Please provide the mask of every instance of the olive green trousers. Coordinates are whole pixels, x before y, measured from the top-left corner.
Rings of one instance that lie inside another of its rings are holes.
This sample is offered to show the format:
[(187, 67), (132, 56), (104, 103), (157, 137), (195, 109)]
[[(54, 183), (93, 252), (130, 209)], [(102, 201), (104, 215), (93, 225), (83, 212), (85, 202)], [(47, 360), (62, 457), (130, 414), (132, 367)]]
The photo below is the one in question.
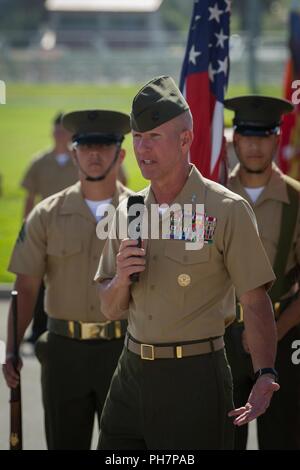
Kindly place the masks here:
[(91, 340), (81, 341), (46, 332), (38, 340), (36, 344), (36, 354), (41, 364), (41, 372), (42, 394), (45, 417), (45, 426), (48, 449), (55, 450), (85, 450), (90, 448), (95, 416), (100, 417), (111, 380), (124, 344), (124, 338), (111, 340)]
[(202, 355), (179, 359), (159, 359), (152, 361), (142, 359), (124, 347), (118, 366), (114, 374), (101, 418), (98, 450), (124, 449), (168, 449), (172, 450), (185, 449), (233, 449), (233, 424), (226, 414), (233, 408), (232, 395), (232, 378), (224, 350)]

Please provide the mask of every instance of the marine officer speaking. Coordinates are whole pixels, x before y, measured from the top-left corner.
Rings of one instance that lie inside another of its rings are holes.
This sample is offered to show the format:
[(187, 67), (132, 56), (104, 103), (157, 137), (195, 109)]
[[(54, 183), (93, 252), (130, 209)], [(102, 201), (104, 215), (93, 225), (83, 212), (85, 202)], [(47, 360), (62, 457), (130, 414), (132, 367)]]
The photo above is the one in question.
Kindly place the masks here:
[[(204, 232), (201, 249), (186, 250), (186, 243), (197, 243), (184, 232), (178, 233), (178, 226), (182, 225), (181, 210), (170, 219), (170, 237), (144, 240), (144, 246), (138, 248), (135, 240), (111, 238), (107, 241), (96, 277), (99, 282), (103, 313), (109, 320), (117, 320), (129, 308), (129, 322), (124, 349), (112, 381), (101, 419), (99, 449), (231, 449), (233, 445), (233, 429), (248, 422), (263, 413), (269, 404), (273, 393), (279, 389), (274, 364), (276, 349), (276, 331), (270, 300), (266, 291), (274, 279), (274, 274), (257, 232), (255, 217), (250, 206), (244, 199), (221, 186), (204, 178), (194, 166), (189, 163), (189, 151), (193, 138), (192, 119), (188, 104), (170, 77), (162, 76), (152, 80), (143, 87), (134, 98), (131, 115), (131, 124), (135, 154), (142, 173), (151, 183), (142, 193), (149, 213), (152, 205), (175, 204), (204, 204)], [(223, 339), (226, 314), (235, 315), (235, 293), (243, 305), (253, 366), (257, 379), (250, 396), (240, 408), (233, 410), (231, 373), (226, 358)], [(134, 271), (140, 274), (139, 281), (132, 284), (130, 276)], [(117, 213), (126, 216), (126, 207), (121, 203)], [(197, 221), (197, 213), (192, 213), (191, 218)]]
[[(108, 204), (116, 205), (130, 192), (117, 181), (118, 170), (126, 151), (121, 147), (124, 135), (130, 131), (129, 115), (117, 112), (101, 110), (71, 112), (63, 117), (63, 124), (73, 135), (73, 157), (79, 173), (79, 182), (39, 203), (30, 214), (19, 236), (10, 261), (9, 270), (17, 274), (15, 286), (19, 293), (19, 340), (20, 342), (31, 319), (41, 279), (45, 277), (46, 290), (45, 309), (48, 315), (48, 331), (37, 340), (36, 353), (41, 365), (41, 377), (47, 444), (49, 449), (89, 449), (95, 416), (99, 419), (113, 372), (122, 349), (126, 327), (125, 321), (107, 321), (101, 310), (96, 285), (93, 280), (104, 242), (96, 236), (96, 227), (100, 209), (103, 214)], [(19, 379), (13, 368), (11, 359), (12, 347), (11, 311), (9, 315), (7, 346), (7, 361), (3, 368), (5, 378), (9, 387), (15, 387)]]
[[(300, 367), (292, 362), (293, 342), (300, 339), (300, 305), (299, 292), (300, 258), (300, 214), (299, 207), (300, 183), (283, 174), (273, 161), (277, 153), (280, 136), (280, 123), (283, 115), (293, 110), (292, 104), (287, 101), (275, 98), (254, 95), (233, 98), (225, 101), (225, 107), (235, 112), (234, 121), (234, 147), (239, 163), (230, 175), (228, 188), (246, 199), (252, 207), (255, 213), (262, 242), (275, 272), (277, 279), (269, 293), (272, 300), (275, 314), (278, 339), (276, 366), (281, 387), (265, 414), (257, 419), (258, 442), (260, 449), (300, 449)], [(247, 398), (253, 385), (253, 373), (248, 348), (248, 338), (245, 330), (242, 307), (238, 304), (236, 321), (226, 330), (226, 348), (233, 375), (234, 387), (234, 399), (236, 406), (241, 406)], [(247, 427), (237, 428), (235, 434), (235, 449), (245, 449), (247, 442)]]

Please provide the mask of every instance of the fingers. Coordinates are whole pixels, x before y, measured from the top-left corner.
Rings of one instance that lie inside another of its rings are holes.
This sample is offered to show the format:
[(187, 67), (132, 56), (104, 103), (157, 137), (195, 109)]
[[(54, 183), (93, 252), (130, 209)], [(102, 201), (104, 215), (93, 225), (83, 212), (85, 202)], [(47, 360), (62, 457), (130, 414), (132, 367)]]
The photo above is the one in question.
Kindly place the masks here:
[[(234, 420), (233, 424), (237, 426), (241, 426), (246, 424), (250, 422), (263, 414), (264, 414), (268, 407), (270, 402), (270, 399), (267, 403), (263, 403), (256, 407), (249, 405), (249, 407), (241, 414)], [(246, 406), (247, 407), (248, 403)]]
[(144, 258), (140, 256), (131, 256), (133, 257), (126, 258), (123, 260), (119, 260), (118, 263), (122, 265), (122, 268), (125, 268), (133, 266), (145, 266), (146, 262), (145, 258)]
[(129, 247), (125, 248), (117, 254), (117, 261), (120, 262), (128, 258), (133, 257), (140, 257), (145, 255), (145, 250), (142, 248), (132, 247)]
[(241, 426), (250, 422), (265, 413), (270, 404), (271, 399), (274, 392), (280, 389), (280, 385), (274, 382), (268, 384), (268, 388), (259, 393), (257, 391), (250, 394), (249, 400), (244, 407), (241, 407), (233, 410), (228, 413), (228, 417), (235, 417), (233, 424), (237, 426)]
[(116, 260), (117, 264), (117, 277), (122, 285), (127, 285), (131, 284), (130, 278), (131, 274), (136, 273), (140, 273), (144, 271), (146, 263), (145, 256), (145, 252), (144, 248), (137, 248), (137, 240), (125, 239), (121, 243), (118, 255)]
[(255, 413), (251, 410), (247, 410), (241, 415), (235, 419), (233, 423), (234, 425), (239, 427), (243, 425), (247, 424), (256, 418)]
[(275, 392), (279, 390), (280, 389), (280, 385), (277, 383), (275, 381), (272, 385), (272, 392)]
[(254, 409), (248, 402), (245, 406), (231, 411), (228, 414), (229, 417), (236, 417), (236, 418), (233, 422), (233, 424), (237, 426), (241, 426), (248, 423), (264, 412), (266, 410), (260, 409), (262, 410)]
[[(15, 370), (12, 360), (8, 360), (2, 367), (4, 376), (8, 387), (12, 388), (16, 388), (18, 385), (20, 381), (19, 373)], [(19, 372), (20, 371), (22, 367), (22, 361), (20, 361), (19, 360), (17, 368)]]
[(129, 267), (123, 271), (123, 276), (125, 276), (129, 278), (131, 275), (132, 274), (136, 273), (140, 273), (144, 271), (145, 270), (145, 266), (131, 266)]
[(228, 413), (228, 416), (231, 417), (238, 416), (245, 412), (245, 411), (249, 409), (249, 404), (247, 403), (244, 407), (238, 408), (233, 410)]
[[(136, 247), (138, 243), (138, 240), (128, 239), (123, 239), (120, 245), (119, 252), (121, 252), (125, 249), (129, 247)], [(142, 242), (142, 248), (143, 246), (143, 240)]]
[(145, 252), (144, 248), (138, 248), (137, 245), (138, 241), (136, 240), (126, 239), (121, 242), (121, 243), (118, 255), (117, 256), (117, 263), (121, 263), (128, 258), (133, 257), (141, 257), (145, 256)]

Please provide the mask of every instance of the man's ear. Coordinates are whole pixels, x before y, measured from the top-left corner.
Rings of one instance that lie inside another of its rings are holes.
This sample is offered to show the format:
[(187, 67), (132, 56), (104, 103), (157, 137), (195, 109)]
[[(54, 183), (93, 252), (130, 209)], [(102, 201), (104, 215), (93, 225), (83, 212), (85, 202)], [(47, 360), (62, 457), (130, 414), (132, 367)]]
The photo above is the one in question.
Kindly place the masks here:
[(193, 140), (193, 132), (190, 130), (184, 130), (181, 136), (181, 146), (183, 147), (188, 146), (188, 149), (191, 145)]
[(239, 141), (240, 136), (237, 132), (234, 132), (233, 137), (233, 142), (234, 144)]
[(71, 157), (74, 165), (77, 166), (77, 156), (76, 149), (73, 145), (71, 148)]
[(236, 149), (236, 147), (240, 140), (240, 134), (239, 134), (236, 132), (235, 131), (233, 135), (233, 139), (232, 141), (234, 149)]
[(124, 160), (126, 155), (126, 150), (123, 148), (121, 148), (119, 152), (119, 160), (121, 164)]

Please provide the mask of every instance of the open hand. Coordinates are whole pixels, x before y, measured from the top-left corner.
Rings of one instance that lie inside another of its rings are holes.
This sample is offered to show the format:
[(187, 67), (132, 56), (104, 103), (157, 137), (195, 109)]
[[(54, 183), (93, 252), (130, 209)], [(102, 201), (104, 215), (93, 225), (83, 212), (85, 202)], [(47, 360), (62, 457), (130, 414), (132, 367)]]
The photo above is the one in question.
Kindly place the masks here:
[(279, 390), (280, 387), (279, 384), (274, 381), (274, 377), (270, 375), (266, 374), (258, 378), (252, 389), (247, 402), (244, 407), (232, 410), (228, 414), (229, 417), (235, 417), (233, 424), (239, 426), (246, 424), (255, 419), (261, 415), (266, 411), (269, 406), (273, 393)]

